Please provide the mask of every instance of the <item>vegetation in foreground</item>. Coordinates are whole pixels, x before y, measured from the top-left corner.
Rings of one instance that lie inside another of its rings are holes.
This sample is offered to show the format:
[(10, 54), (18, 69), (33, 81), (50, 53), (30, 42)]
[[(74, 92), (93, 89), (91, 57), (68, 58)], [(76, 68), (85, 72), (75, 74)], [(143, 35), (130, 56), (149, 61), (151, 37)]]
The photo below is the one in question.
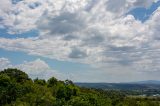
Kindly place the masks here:
[(83, 88), (77, 86), (72, 83), (73, 82), (69, 80), (63, 81), (57, 80), (57, 79), (53, 77), (46, 81), (42, 79), (38, 79), (38, 78), (34, 80), (30, 79), (27, 74), (17, 69), (6, 69), (0, 72), (0, 106), (160, 106), (160, 98), (156, 97), (157, 98), (137, 97), (128, 96), (124, 93), (119, 91), (112, 90), (106, 91), (93, 89)]

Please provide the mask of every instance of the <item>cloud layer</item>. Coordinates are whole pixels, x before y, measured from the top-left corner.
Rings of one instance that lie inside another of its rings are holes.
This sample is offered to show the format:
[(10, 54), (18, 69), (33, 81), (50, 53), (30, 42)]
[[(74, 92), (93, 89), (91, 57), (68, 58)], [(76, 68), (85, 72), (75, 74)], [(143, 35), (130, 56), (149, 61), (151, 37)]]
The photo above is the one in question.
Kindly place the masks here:
[[(38, 37), (22, 38), (11, 39), (5, 38), (0, 38), (0, 48), (1, 48), (13, 51), (22, 51), (32, 55), (37, 55), (54, 59), (66, 61), (80, 62), (81, 63), (89, 64), (92, 66), (106, 71), (106, 69), (113, 71), (114, 70), (126, 68), (135, 72), (143, 71), (148, 72), (152, 71), (158, 73), (160, 68), (159, 66), (160, 58), (159, 54), (160, 50), (160, 42), (159, 44), (160, 36), (159, 37), (160, 29), (160, 7), (144, 22), (135, 19), (133, 15), (128, 13), (135, 8), (140, 7), (148, 8), (155, 2), (160, 0), (25, 0), (18, 2), (14, 2), (10, 0), (1, 0), (4, 1), (0, 5), (0, 27), (7, 29), (8, 33), (12, 34), (17, 33), (23, 33), (27, 31), (34, 30), (38, 30), (40, 34)], [(116, 67), (116, 69), (112, 69), (112, 67)]]

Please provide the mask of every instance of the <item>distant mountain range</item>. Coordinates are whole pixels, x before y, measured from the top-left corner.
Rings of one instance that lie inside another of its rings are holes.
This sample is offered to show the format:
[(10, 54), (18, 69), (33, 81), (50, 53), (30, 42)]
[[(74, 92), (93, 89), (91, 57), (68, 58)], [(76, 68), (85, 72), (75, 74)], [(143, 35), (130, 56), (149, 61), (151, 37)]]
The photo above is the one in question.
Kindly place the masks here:
[(91, 88), (102, 89), (113, 89), (128, 90), (134, 90), (149, 89), (160, 89), (160, 81), (152, 80), (148, 80), (146, 81), (131, 82), (123, 83), (74, 83), (77, 85), (81, 87)]
[(139, 84), (160, 84), (160, 81), (154, 80), (146, 80), (148, 81), (144, 81), (132, 82), (130, 83)]

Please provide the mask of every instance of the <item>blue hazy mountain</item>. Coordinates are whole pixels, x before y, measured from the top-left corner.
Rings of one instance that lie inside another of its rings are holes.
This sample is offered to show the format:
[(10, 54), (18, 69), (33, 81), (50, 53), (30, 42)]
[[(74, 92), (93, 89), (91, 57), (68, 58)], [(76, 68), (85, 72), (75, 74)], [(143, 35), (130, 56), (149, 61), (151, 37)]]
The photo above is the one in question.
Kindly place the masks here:
[(148, 80), (144, 81), (132, 82), (130, 83), (141, 84), (160, 84), (160, 81), (154, 80)]
[(128, 90), (134, 90), (149, 89), (160, 89), (160, 81), (152, 80), (149, 80), (145, 81), (139, 81), (135, 82), (119, 83), (74, 83), (77, 85), (81, 87), (91, 88), (102, 89), (113, 89)]

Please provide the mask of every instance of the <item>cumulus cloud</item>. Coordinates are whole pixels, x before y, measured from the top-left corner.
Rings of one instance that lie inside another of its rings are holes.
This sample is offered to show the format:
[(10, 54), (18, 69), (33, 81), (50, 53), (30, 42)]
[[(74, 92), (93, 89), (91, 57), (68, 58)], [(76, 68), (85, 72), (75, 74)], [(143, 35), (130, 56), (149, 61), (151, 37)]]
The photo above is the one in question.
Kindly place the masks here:
[(10, 63), (10, 61), (6, 58), (2, 58), (4, 57), (0, 58), (0, 62), (1, 66), (0, 64), (0, 70), (4, 69), (11, 66)]
[(2, 70), (8, 68), (16, 68), (20, 69), (28, 74), (30, 78), (31, 77), (33, 79), (38, 78), (42, 79), (46, 79), (47, 80), (49, 78), (53, 77), (53, 76), (59, 79), (64, 80), (65, 80), (66, 76), (65, 76), (57, 71), (52, 69), (46, 62), (40, 59), (39, 59), (32, 61), (29, 62), (25, 61), (24, 63), (16, 65), (12, 65), (12, 64), (9, 59), (5, 58), (0, 58), (0, 70)]
[[(144, 0), (138, 1), (140, 0), (100, 0), (102, 1), (96, 0), (57, 0), (59, 1), (53, 0), (5, 0), (1, 0), (0, 9), (0, 17), (2, 26), (7, 28), (9, 33), (20, 33), (31, 30), (36, 29), (37, 29), (36, 23), (42, 22), (45, 23), (40, 25), (40, 28), (44, 28), (50, 30), (51, 32), (58, 33), (58, 32), (63, 33), (75, 30), (79, 30), (83, 27), (85, 27), (84, 23), (85, 24), (88, 18), (90, 18), (99, 21), (106, 16), (109, 18), (122, 15), (132, 9), (138, 7), (148, 7), (154, 2), (156, 2), (156, 0), (152, 0), (148, 1)], [(40, 19), (44, 19), (43, 21)], [(48, 26), (52, 25), (52, 27)], [(92, 15), (90, 16), (87, 15)]]
[[(136, 20), (132, 14), (128, 14), (128, 12), (135, 8), (140, 7), (149, 8), (153, 3), (159, 0), (54, 0), (25, 0), (14, 3), (8, 0), (2, 0), (4, 4), (2, 5), (8, 5), (5, 7), (0, 5), (0, 19), (1, 27), (6, 28), (9, 33), (22, 33), (31, 30), (35, 29), (39, 31), (40, 35), (38, 37), (9, 39), (10, 38), (0, 38), (0, 48), (15, 51), (22, 51), (32, 55), (37, 55), (59, 60), (67, 61), (71, 61), (84, 63), (104, 69), (114, 67), (128, 67), (134, 70), (140, 71), (145, 69), (146, 71), (154, 69), (155, 70), (159, 70), (160, 68), (157, 67), (159, 60), (156, 59), (159, 58), (160, 47), (159, 38), (160, 23), (159, 21), (160, 15), (159, 8), (151, 15), (149, 19), (144, 22), (139, 21), (141, 20)], [(147, 66), (149, 68), (143, 68)], [(119, 69), (117, 68), (112, 70)]]

